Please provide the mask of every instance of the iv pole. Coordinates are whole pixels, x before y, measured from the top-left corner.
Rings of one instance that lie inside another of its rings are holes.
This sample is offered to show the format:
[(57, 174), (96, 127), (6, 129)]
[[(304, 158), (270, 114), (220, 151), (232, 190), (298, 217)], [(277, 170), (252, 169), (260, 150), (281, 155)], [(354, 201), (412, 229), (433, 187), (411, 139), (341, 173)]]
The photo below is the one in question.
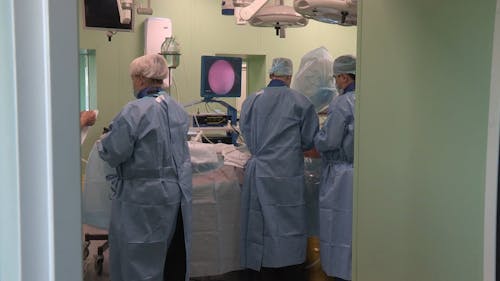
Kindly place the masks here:
[(168, 84), (169, 92), (171, 95), (172, 87), (172, 69), (174, 69), (178, 67), (180, 63), (180, 55), (181, 55), (180, 51), (179, 44), (176, 42), (174, 37), (166, 37), (164, 42), (162, 43), (160, 56), (161, 55), (166, 59), (169, 71), (168, 78)]

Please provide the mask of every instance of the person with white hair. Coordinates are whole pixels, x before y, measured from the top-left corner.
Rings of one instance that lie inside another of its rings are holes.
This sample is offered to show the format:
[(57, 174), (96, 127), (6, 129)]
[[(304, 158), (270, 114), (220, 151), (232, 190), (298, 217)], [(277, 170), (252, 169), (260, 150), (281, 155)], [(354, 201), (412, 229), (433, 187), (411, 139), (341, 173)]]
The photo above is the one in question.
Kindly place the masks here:
[(334, 281), (351, 280), (352, 238), (352, 211), (354, 140), (354, 119), (356, 58), (350, 55), (345, 55), (334, 59), (333, 72), (339, 95), (332, 100), (329, 106), (327, 119), (315, 138), (315, 149), (320, 152), (323, 164), (319, 195), (320, 257), (322, 268), (327, 275), (334, 277)]
[(308, 233), (307, 231), (304, 168), (304, 157), (303, 152), (312, 148), (315, 135), (319, 126), (318, 118), (314, 107), (307, 97), (295, 90), (289, 88), (292, 76), (292, 60), (285, 58), (274, 58), (270, 72), (271, 81), (266, 88), (248, 97), (243, 103), (240, 118), (240, 128), (251, 155), (246, 165), (241, 201), (242, 220), (241, 225), (241, 264), (260, 280), (270, 280), (305, 281), (306, 277), (303, 264), (306, 258)]
[(187, 138), (190, 121), (189, 116), (182, 107), (168, 95), (162, 87), (163, 81), (168, 74), (168, 68), (165, 59), (156, 53), (139, 57), (132, 61), (129, 68), (136, 100), (129, 102), (111, 122), (109, 129), (96, 144), (100, 157), (116, 170), (116, 175), (107, 176), (112, 186), (110, 223), (109, 228), (110, 262), (110, 280), (128, 281), (149, 280), (168, 280), (189, 281), (189, 257), (190, 239), (192, 174)]

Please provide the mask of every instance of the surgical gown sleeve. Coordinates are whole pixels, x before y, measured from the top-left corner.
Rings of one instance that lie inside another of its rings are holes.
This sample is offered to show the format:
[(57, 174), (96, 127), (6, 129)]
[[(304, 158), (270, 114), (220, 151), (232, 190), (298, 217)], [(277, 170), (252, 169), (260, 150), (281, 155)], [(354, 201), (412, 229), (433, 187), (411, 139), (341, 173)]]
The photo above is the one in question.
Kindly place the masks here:
[(304, 112), (304, 116), (303, 121), (301, 125), (301, 134), (302, 136), (301, 141), (302, 149), (305, 151), (313, 148), (315, 135), (317, 134), (319, 127), (319, 123), (315, 108), (311, 103), (309, 106), (307, 106)]
[(97, 143), (97, 147), (100, 157), (112, 167), (116, 167), (121, 163), (128, 159), (132, 155), (134, 148), (134, 144), (137, 138), (136, 133), (136, 128), (138, 127), (139, 121), (141, 115), (138, 108), (132, 104), (128, 104), (113, 120), (109, 127), (110, 127), (110, 131), (103, 136)]
[(320, 152), (334, 151), (341, 148), (344, 135), (345, 128), (349, 121), (351, 117), (348, 100), (345, 96), (338, 96), (330, 103), (327, 118), (323, 126), (319, 131), (315, 138), (315, 148)]
[(255, 141), (251, 141), (254, 136), (252, 133), (249, 115), (252, 108), (252, 106), (257, 96), (258, 95), (254, 94), (244, 100), (240, 114), (240, 126), (241, 132), (244, 138), (246, 143), (249, 148), (255, 143), (257, 143)]

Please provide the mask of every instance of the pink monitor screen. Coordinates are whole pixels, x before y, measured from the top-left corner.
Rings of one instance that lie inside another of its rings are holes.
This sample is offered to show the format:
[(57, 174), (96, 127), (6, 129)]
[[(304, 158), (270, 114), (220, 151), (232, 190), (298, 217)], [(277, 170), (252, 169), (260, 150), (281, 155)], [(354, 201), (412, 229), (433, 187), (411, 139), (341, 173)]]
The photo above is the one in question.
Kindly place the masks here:
[(218, 95), (224, 95), (228, 93), (233, 87), (235, 80), (235, 74), (234, 70), (232, 66), (228, 61), (224, 60), (216, 60), (210, 67), (208, 75), (208, 79), (209, 85), (213, 92)]
[(201, 97), (208, 99), (214, 98), (241, 97), (241, 84), (242, 66), (243, 62), (241, 57), (209, 56), (201, 56), (201, 68), (200, 91)]

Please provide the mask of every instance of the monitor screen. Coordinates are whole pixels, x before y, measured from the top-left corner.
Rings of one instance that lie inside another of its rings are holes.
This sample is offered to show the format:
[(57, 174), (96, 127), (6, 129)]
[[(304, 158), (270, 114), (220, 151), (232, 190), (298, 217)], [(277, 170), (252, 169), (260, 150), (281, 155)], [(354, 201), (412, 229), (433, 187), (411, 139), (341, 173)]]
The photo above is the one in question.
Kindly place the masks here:
[(134, 16), (132, 12), (132, 18), (129, 24), (120, 24), (120, 18), (118, 8), (118, 4), (117, 0), (84, 0), (84, 27), (86, 28), (107, 30), (120, 31), (129, 31), (133, 30)]
[(241, 95), (241, 80), (242, 58), (236, 57), (210, 56), (201, 56), (201, 96), (205, 98), (240, 97)]

